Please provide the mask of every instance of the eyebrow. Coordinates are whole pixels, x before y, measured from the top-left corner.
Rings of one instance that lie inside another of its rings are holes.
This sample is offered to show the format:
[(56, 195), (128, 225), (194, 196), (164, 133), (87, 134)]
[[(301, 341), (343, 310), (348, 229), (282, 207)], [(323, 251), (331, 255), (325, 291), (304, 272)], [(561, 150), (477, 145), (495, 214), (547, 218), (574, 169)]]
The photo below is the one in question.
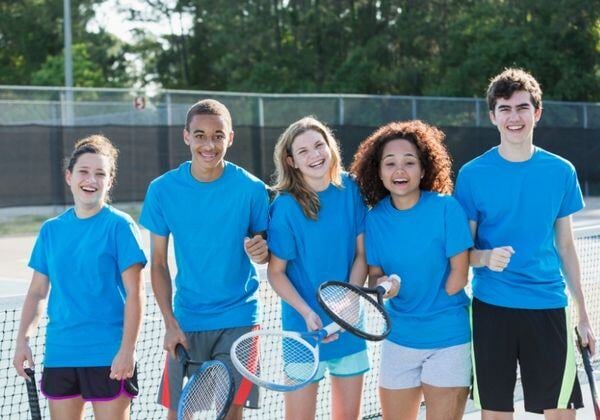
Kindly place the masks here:
[[(532, 105), (528, 102), (523, 102), (525, 103), (521, 103), (514, 106), (517, 108), (528, 107)], [(505, 104), (500, 104), (502, 105), (498, 105), (498, 109), (512, 108), (511, 107), (511, 105)]]
[[(414, 154), (410, 152), (405, 154), (401, 156), (408, 157), (412, 157), (416, 158), (418, 157)], [(389, 153), (385, 155), (384, 154), (383, 159), (384, 159), (388, 157), (393, 157), (396, 155), (393, 153)]]
[[(200, 133), (204, 133), (206, 131), (202, 129), (197, 129), (192, 132), (194, 134)], [(222, 130), (217, 130), (216, 133), (224, 134), (226, 133)]]

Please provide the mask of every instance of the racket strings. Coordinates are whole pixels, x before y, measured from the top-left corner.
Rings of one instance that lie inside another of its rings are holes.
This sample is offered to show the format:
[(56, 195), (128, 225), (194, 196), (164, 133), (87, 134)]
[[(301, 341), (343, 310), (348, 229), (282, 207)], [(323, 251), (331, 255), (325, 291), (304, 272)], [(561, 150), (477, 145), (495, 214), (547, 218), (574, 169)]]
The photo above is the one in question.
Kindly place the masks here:
[(334, 285), (329, 285), (320, 289), (319, 293), (322, 301), (329, 309), (334, 314), (343, 321), (351, 326), (368, 334), (376, 336), (384, 334), (389, 328), (388, 321), (375, 302), (351, 289), (342, 286)]
[[(186, 387), (189, 386), (191, 390), (181, 397), (184, 398), (183, 407), (184, 405), (183, 414), (185, 419), (206, 418), (214, 418), (223, 415), (228, 406), (230, 390), (233, 385), (231, 379), (230, 373), (225, 365), (221, 363), (217, 363), (200, 370), (197, 374), (193, 375)], [(202, 412), (202, 416), (198, 415)]]
[(246, 372), (263, 383), (278, 386), (292, 387), (303, 384), (312, 379), (318, 363), (314, 350), (308, 343), (301, 339), (284, 335), (276, 334), (272, 335), (266, 334), (246, 338), (240, 341), (234, 349), (235, 356)]

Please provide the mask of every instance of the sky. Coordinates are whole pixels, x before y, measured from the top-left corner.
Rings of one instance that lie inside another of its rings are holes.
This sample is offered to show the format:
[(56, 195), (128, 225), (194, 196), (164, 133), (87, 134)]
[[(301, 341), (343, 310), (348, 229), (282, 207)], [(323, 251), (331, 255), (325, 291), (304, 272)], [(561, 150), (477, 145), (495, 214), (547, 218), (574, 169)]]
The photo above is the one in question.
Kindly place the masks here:
[[(107, 0), (96, 8), (96, 18), (88, 26), (88, 30), (93, 31), (97, 31), (99, 27), (103, 27), (107, 31), (114, 34), (123, 40), (129, 42), (133, 42), (133, 35), (130, 31), (136, 27), (142, 27), (149, 30), (157, 36), (170, 33), (172, 26), (174, 33), (179, 33), (181, 24), (178, 19), (172, 19), (171, 26), (165, 18), (159, 22), (143, 22), (132, 23), (127, 21), (127, 13), (118, 10), (129, 7), (145, 12), (151, 12), (148, 5), (142, 0)], [(183, 23), (184, 28), (191, 28), (191, 18), (184, 16)], [(163, 3), (170, 4), (174, 4), (175, 0), (163, 0)]]

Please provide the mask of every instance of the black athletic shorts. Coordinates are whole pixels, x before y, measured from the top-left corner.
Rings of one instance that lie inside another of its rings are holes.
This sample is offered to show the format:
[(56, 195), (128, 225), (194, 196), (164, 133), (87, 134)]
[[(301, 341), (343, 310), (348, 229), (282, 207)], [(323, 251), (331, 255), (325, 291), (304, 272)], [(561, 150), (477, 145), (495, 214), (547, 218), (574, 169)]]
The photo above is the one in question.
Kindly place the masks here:
[(474, 298), (472, 304), (473, 360), (474, 381), (472, 395), (475, 404), (485, 410), (513, 412), (513, 396), (517, 374), (517, 361), (519, 365), (524, 395), (525, 411), (540, 413), (547, 409), (574, 409), (583, 407), (582, 396), (577, 376), (572, 329), (569, 323), (566, 308), (552, 309), (517, 309), (491, 305)]
[(134, 371), (133, 377), (123, 380), (118, 380), (110, 379), (110, 366), (104, 366), (102, 367), (84, 367), (80, 368), (72, 367), (47, 367), (43, 370), (41, 382), (41, 392), (49, 399), (63, 399), (76, 397), (80, 397), (84, 400), (89, 401), (109, 401), (117, 398), (123, 394), (131, 398), (138, 396), (137, 371), (137, 367)]

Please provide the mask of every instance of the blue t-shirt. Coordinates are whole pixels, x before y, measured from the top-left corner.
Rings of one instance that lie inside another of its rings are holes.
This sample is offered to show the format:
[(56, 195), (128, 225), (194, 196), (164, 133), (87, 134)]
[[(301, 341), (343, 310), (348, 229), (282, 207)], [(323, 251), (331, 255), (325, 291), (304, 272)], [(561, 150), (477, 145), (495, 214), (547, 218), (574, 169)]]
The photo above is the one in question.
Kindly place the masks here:
[(497, 146), (463, 166), (458, 177), (455, 195), (465, 210), (469, 219), (477, 223), (477, 233), (475, 241), (475, 248), (484, 250), (502, 246), (512, 246), (515, 252), (506, 268), (501, 272), (493, 272), (486, 267), (474, 268), (473, 292), (475, 297), (489, 304), (506, 307), (529, 309), (542, 309), (561, 308), (567, 305), (564, 280), (561, 270), (561, 262), (554, 243), (555, 237), (554, 226), (557, 219), (568, 216), (583, 208), (583, 199), (573, 164), (536, 146), (532, 158), (523, 162), (510, 162), (500, 156)]
[(387, 275), (398, 274), (402, 280), (399, 294), (385, 303), (392, 319), (392, 330), (388, 338), (392, 342), (411, 348), (424, 349), (447, 347), (467, 343), (470, 339), (468, 309), (469, 299), (463, 290), (449, 297), (445, 289), (446, 281), (450, 272), (450, 258), (470, 248), (473, 243), (467, 220), (463, 210), (454, 198), (433, 192), (421, 191), (420, 199), (411, 209), (399, 210), (392, 205), (391, 196), (384, 197), (367, 215), (365, 240), (368, 265), (380, 267)]
[[(330, 184), (326, 190), (318, 193), (321, 208), (317, 220), (307, 218), (295, 198), (287, 193), (279, 195), (274, 201), (271, 207), (271, 219), (268, 232), (268, 243), (272, 254), (287, 262), (286, 275), (300, 295), (320, 318), (325, 326), (332, 322), (318, 303), (316, 297), (317, 290), (320, 284), (328, 280), (348, 281), (355, 256), (356, 239), (364, 230), (364, 221), (366, 209), (356, 184), (347, 174), (343, 174), (342, 189)], [(366, 349), (365, 341), (348, 333), (342, 333), (338, 340), (320, 346), (320, 359), (327, 360), (343, 357)], [(293, 307), (282, 300), (282, 323), (285, 330), (306, 332), (306, 324), (303, 318)]]
[(175, 280), (174, 314), (184, 332), (204, 331), (254, 325), (260, 322), (256, 292), (259, 284), (257, 272), (244, 250), (244, 238), (267, 230), (269, 197), (264, 183), (243, 169), (227, 161), (224, 170), (219, 179), (209, 182), (200, 182), (191, 175), (191, 162), (188, 161), (151, 182), (148, 189), (139, 223), (156, 235), (163, 236), (173, 235), (177, 272)]
[(145, 266), (146, 260), (142, 248), (139, 230), (129, 215), (107, 205), (91, 218), (79, 219), (72, 208), (55, 218), (47, 220), (42, 226), (30, 258), (29, 265), (32, 269), (48, 277), (50, 285), (47, 313), (48, 317), (44, 363), (45, 367), (77, 367), (110, 366), (121, 344), (124, 322), (124, 305), (126, 294), (120, 274), (133, 265), (139, 263)]

